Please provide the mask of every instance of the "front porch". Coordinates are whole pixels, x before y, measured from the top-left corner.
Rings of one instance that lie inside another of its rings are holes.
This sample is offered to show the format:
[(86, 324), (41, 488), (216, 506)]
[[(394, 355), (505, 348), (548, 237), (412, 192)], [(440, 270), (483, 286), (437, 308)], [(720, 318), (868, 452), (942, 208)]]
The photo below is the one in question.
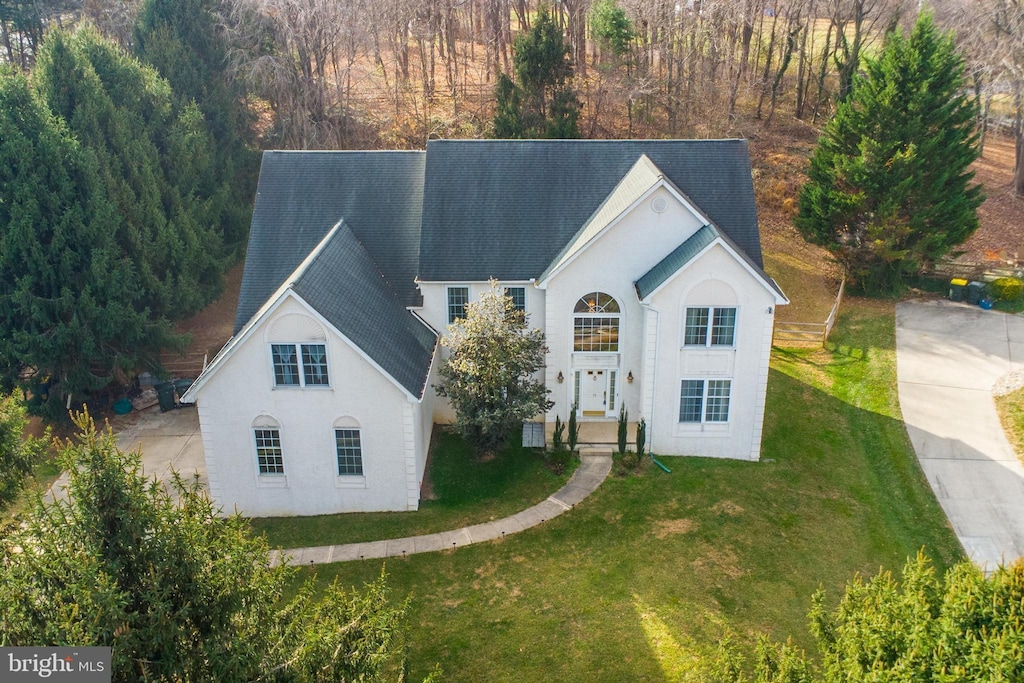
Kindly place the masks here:
[[(614, 420), (579, 420), (579, 441), (577, 446), (580, 450), (607, 452), (617, 452), (618, 432), (618, 422)], [(539, 438), (541, 423), (524, 423), (524, 446), (543, 447), (549, 447), (552, 442), (554, 423), (550, 422), (543, 425), (544, 442), (540, 443)], [(635, 445), (637, 422), (628, 422), (628, 449), (635, 450)], [(563, 441), (568, 442), (568, 425), (566, 424)], [(648, 448), (650, 443), (648, 435)], [(532, 432), (532, 436), (527, 435)]]

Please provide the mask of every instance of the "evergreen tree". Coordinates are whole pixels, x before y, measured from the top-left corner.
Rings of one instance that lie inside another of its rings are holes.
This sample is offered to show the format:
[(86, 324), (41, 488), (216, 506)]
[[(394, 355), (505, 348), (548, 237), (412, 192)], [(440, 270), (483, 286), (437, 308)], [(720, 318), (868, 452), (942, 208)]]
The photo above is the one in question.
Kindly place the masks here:
[(622, 8), (617, 5), (616, 0), (597, 0), (591, 5), (590, 14), (590, 19), (592, 34), (602, 49), (610, 52), (617, 60), (628, 52), (631, 44), (635, 37), (635, 30), (632, 23)]
[(752, 679), (744, 675), (744, 657), (733, 646), (725, 646), (714, 680), (743, 683), (853, 683), (876, 681), (911, 683), (922, 681), (974, 682), (979, 681), (1020, 681), (1024, 675), (1024, 559), (998, 568), (988, 577), (968, 560), (959, 563), (940, 576), (923, 555), (906, 563), (899, 582), (887, 570), (866, 581), (858, 576), (850, 582), (837, 608), (826, 610), (822, 590), (811, 599), (810, 626), (819, 654), (813, 660), (791, 644), (777, 645), (762, 637), (755, 653)]
[(145, 307), (136, 265), (116, 239), (121, 229), (118, 212), (108, 200), (97, 170), (95, 156), (84, 149), (30, 88), (26, 78), (0, 69), (0, 382), (8, 389), (20, 383), (38, 384), (48, 378), (55, 385), (48, 404), (56, 415), (62, 411), (65, 394), (78, 395), (104, 387), (116, 373), (133, 369), (140, 358), (173, 340), (167, 321), (152, 318)]
[(172, 86), (178, 113), (193, 105), (201, 113), (214, 143), (207, 150), (212, 154), (211, 173), (196, 184), (194, 190), (198, 196), (210, 199), (210, 224), (217, 225), (226, 248), (233, 254), (241, 254), (248, 232), (258, 166), (258, 156), (252, 146), (251, 117), (244, 103), (244, 95), (227, 73), (226, 42), (218, 33), (214, 14), (221, 4), (215, 0), (145, 0), (140, 9), (135, 31), (134, 52), (142, 61), (154, 67)]
[(480, 300), (466, 304), (466, 317), (450, 326), (441, 343), (452, 351), (438, 370), (443, 382), (435, 387), (438, 395), (448, 397), (456, 413), (456, 426), (466, 439), (481, 453), (499, 448), (523, 421), (549, 410), (553, 404), (547, 397), (549, 392), (534, 374), (544, 367), (546, 348), (542, 330), (528, 330), (525, 312), (516, 310), (511, 299), (503, 294), (496, 281), (491, 280), (491, 290), (483, 294)]
[(201, 308), (219, 292), (223, 265), (216, 210), (208, 210), (218, 199), (209, 197), (199, 186), (215, 182), (211, 156), (213, 142), (195, 108), (184, 108), (176, 115), (171, 87), (152, 68), (144, 66), (86, 27), (70, 35), (58, 30), (50, 34), (41, 51), (35, 73), (38, 89), (52, 112), (66, 121), (73, 134), (93, 158), (105, 193), (120, 218), (116, 242), (136, 269), (143, 303), (155, 316), (176, 319)]
[(499, 76), (495, 91), (496, 113), (493, 122), (494, 138), (579, 138), (578, 119), (581, 105), (572, 86), (573, 68), (569, 58), (569, 47), (565, 44), (562, 33), (547, 7), (542, 5), (535, 22), (529, 31), (518, 36), (513, 46), (515, 81), (503, 73)]
[(197, 483), (175, 479), (172, 493), (139, 473), (140, 455), (119, 452), (111, 432), (98, 433), (86, 414), (75, 420), (83, 432), (62, 452), (62, 463), (70, 475), (68, 499), (39, 504), (22, 527), (3, 540), (0, 567), (0, 646), (64, 645), (111, 646), (113, 681), (384, 681), (388, 666), (396, 666), (405, 604), (391, 605), (383, 577), (356, 594), (334, 584), (320, 590), (311, 578), (288, 598), (297, 570), (286, 565), (273, 566), (265, 539), (253, 534), (241, 516), (220, 517)]
[(49, 439), (49, 430), (44, 438), (24, 437), (28, 423), (26, 407), (20, 398), (12, 394), (0, 394), (0, 509), (5, 508), (16, 496), (21, 489), (27, 476), (31, 473)]
[(906, 275), (939, 258), (967, 239), (978, 226), (976, 211), (982, 200), (980, 187), (969, 183), (974, 174), (967, 169), (978, 155), (974, 104), (963, 85), (963, 63), (951, 36), (938, 32), (929, 14), (922, 13), (908, 38), (896, 29), (889, 33), (878, 59), (866, 59), (866, 75), (856, 80), (850, 97), (838, 106), (836, 115), (828, 124), (810, 163), (809, 180), (802, 189), (796, 225), (806, 239), (828, 248), (845, 268), (852, 283), (867, 293), (887, 293), (899, 289)]

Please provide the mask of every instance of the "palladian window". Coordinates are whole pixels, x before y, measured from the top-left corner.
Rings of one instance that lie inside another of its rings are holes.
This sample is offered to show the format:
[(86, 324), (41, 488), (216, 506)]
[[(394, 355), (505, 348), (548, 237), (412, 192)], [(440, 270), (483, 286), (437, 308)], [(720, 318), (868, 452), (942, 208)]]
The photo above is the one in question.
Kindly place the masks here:
[(592, 292), (579, 299), (574, 310), (574, 352), (618, 352), (619, 348), (620, 308), (618, 302), (610, 295), (600, 292)]

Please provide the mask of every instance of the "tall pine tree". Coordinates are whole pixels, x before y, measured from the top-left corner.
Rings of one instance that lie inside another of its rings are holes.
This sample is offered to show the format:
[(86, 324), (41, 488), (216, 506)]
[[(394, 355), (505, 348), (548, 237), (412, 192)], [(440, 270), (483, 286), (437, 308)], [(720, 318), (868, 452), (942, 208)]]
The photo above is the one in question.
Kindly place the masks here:
[(196, 108), (186, 107), (176, 114), (172, 88), (152, 68), (143, 65), (89, 28), (83, 28), (70, 35), (54, 30), (42, 48), (34, 76), (40, 92), (52, 112), (63, 119), (83, 147), (93, 156), (102, 186), (120, 218), (117, 243), (136, 268), (145, 306), (155, 315), (175, 319), (199, 309), (214, 297), (221, 285), (222, 245), (215, 219), (217, 212), (208, 208), (219, 200), (206, 194), (200, 185), (213, 182), (212, 141)]
[(899, 290), (905, 277), (953, 250), (973, 233), (978, 224), (976, 211), (983, 198), (979, 186), (970, 184), (974, 174), (967, 169), (978, 155), (974, 105), (963, 85), (963, 62), (950, 35), (938, 32), (929, 13), (922, 13), (908, 38), (896, 29), (888, 35), (879, 58), (866, 60), (866, 76), (855, 80), (851, 96), (838, 107), (835, 117), (828, 123), (811, 160), (808, 183), (802, 188), (796, 226), (808, 240), (827, 247), (845, 268), (852, 283), (864, 292), (880, 294)]
[(117, 210), (108, 200), (96, 169), (95, 156), (82, 148), (59, 119), (52, 116), (23, 76), (0, 70), (0, 381), (7, 389), (17, 384), (35, 384), (35, 395), (42, 395), (39, 385), (47, 376), (52, 382), (50, 407), (55, 415), (62, 411), (64, 394), (79, 396), (107, 385), (114, 375), (133, 369), (140, 358), (172, 340), (167, 321), (152, 318), (146, 309), (136, 266), (116, 239), (121, 227)]
[(209, 149), (212, 156), (211, 174), (194, 187), (197, 196), (208, 198), (209, 222), (217, 227), (230, 255), (240, 254), (244, 247), (251, 217), (251, 207), (255, 189), (259, 157), (253, 146), (251, 126), (252, 120), (237, 82), (227, 76), (226, 42), (217, 32), (215, 14), (222, 4), (216, 0), (145, 0), (142, 4), (135, 29), (134, 53), (144, 62), (154, 67), (172, 86), (178, 113), (193, 106), (202, 114), (214, 143)]
[(497, 138), (579, 138), (578, 119), (581, 105), (572, 87), (573, 67), (568, 55), (569, 47), (565, 44), (562, 33), (547, 7), (542, 4), (531, 30), (516, 37), (514, 45), (514, 60), (515, 82), (504, 73), (499, 76), (495, 90), (496, 112), (493, 124), (493, 135)]

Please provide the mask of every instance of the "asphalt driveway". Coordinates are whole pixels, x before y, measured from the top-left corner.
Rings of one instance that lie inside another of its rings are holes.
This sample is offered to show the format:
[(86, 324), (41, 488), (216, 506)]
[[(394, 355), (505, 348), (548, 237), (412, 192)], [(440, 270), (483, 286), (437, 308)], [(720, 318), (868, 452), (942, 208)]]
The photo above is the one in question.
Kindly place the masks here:
[(1024, 469), (1002, 431), (991, 392), (993, 384), (1005, 373), (1024, 366), (1024, 317), (1013, 316), (947, 301), (911, 301), (896, 305), (897, 366), (899, 397), (905, 423), (924, 473), (969, 557), (980, 566), (991, 570), (998, 564), (1024, 555)]

